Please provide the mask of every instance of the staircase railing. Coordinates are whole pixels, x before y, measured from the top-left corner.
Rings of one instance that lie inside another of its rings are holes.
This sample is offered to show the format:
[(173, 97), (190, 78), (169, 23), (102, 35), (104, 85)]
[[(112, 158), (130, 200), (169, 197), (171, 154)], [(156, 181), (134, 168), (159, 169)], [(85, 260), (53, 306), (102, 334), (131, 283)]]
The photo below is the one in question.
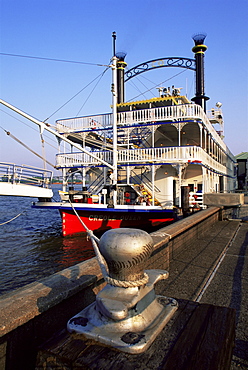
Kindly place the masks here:
[(104, 177), (102, 174), (101, 176), (96, 178), (96, 180), (91, 183), (88, 189), (88, 191), (92, 194), (98, 194), (100, 191), (104, 183)]
[[(137, 174), (133, 169), (131, 172), (131, 183), (134, 179), (133, 184), (137, 184), (137, 180), (136, 182), (135, 179), (136, 177), (139, 181), (139, 184), (143, 184), (144, 185), (151, 191), (152, 191), (152, 187), (151, 180), (144, 174), (146, 173), (142, 173), (142, 175)], [(160, 192), (160, 189), (156, 186), (154, 186), (155, 193), (156, 192)]]

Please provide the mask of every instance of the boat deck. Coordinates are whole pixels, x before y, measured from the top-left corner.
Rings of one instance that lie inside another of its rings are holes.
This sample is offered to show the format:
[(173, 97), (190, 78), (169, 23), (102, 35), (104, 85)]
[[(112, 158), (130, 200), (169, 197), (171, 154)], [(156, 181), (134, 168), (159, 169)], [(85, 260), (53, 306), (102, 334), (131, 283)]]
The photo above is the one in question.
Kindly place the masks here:
[(53, 194), (52, 190), (48, 188), (52, 178), (52, 172), (48, 170), (41, 169), (34, 167), (22, 165), (18, 165), (11, 163), (0, 162), (0, 195), (9, 196), (35, 197), (42, 198), (52, 198)]

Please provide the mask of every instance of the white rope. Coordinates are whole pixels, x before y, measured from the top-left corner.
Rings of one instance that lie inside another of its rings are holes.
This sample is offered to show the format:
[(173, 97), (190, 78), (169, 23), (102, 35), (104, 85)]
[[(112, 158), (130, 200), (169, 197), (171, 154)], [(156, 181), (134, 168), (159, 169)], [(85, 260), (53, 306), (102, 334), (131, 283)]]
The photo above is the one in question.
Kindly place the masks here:
[(154, 232), (153, 231), (152, 236), (165, 236), (165, 235), (169, 236), (169, 239), (173, 238), (172, 237), (172, 235), (164, 232)]
[(145, 273), (144, 272), (144, 276), (142, 279), (134, 281), (126, 281), (114, 279), (108, 276), (107, 275), (105, 279), (107, 283), (114, 286), (126, 288), (131, 287), (135, 287), (142, 286), (148, 283), (149, 279), (149, 276)]
[(8, 223), (9, 223), (17, 218), (23, 214), (27, 209), (28, 208), (30, 207), (28, 207), (23, 210), (25, 211), (23, 211), (11, 219), (5, 222), (1, 223), (0, 222), (0, 226), (2, 226)]
[(104, 278), (106, 281), (106, 276), (108, 276), (107, 267), (106, 261), (105, 260), (101, 254), (98, 247), (97, 242), (99, 242), (99, 239), (94, 235), (92, 230), (88, 229), (88, 228), (82, 220), (78, 214), (72, 203), (70, 199), (69, 200), (70, 204), (74, 212), (78, 219), (85, 229), (91, 240), (96, 256), (102, 272)]

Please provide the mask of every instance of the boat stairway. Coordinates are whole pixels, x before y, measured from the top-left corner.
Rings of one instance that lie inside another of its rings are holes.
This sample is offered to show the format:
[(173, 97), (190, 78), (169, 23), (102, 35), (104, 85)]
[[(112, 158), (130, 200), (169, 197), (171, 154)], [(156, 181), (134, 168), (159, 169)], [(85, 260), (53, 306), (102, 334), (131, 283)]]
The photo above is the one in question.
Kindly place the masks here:
[(148, 144), (148, 139), (151, 135), (151, 133), (152, 133), (150, 129), (146, 127), (137, 127), (130, 131), (124, 128), (123, 129), (119, 128), (118, 129), (118, 143), (124, 145), (122, 144), (129, 145), (127, 144), (132, 144), (136, 147), (150, 147), (149, 142)]
[[(132, 185), (132, 187), (136, 192), (139, 196), (139, 197), (144, 199), (144, 203), (145, 202), (151, 206), (153, 201), (152, 194), (148, 188), (145, 185), (141, 184), (135, 184), (137, 185)], [(157, 206), (161, 206), (161, 204), (155, 197), (154, 199), (154, 205)]]
[(104, 186), (104, 177), (103, 175), (99, 175), (101, 176), (99, 177), (89, 185), (88, 190), (89, 193), (94, 194), (99, 194), (103, 188)]

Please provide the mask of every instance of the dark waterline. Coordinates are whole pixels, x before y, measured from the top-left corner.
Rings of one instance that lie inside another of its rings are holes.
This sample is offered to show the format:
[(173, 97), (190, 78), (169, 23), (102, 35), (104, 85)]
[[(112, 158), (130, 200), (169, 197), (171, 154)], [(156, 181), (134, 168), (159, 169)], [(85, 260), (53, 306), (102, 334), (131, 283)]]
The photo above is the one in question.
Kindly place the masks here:
[[(92, 257), (95, 255), (90, 241), (87, 238), (85, 234), (63, 238), (61, 235), (61, 219), (57, 210), (40, 210), (31, 208), (32, 203), (38, 199), (19, 197), (10, 197), (0, 196), (0, 224), (1, 224), (11, 219), (21, 212), (25, 210), (22, 215), (9, 223), (0, 226), (0, 294), (3, 294), (64, 269), (75, 264)], [(58, 186), (54, 186), (55, 197)]]

